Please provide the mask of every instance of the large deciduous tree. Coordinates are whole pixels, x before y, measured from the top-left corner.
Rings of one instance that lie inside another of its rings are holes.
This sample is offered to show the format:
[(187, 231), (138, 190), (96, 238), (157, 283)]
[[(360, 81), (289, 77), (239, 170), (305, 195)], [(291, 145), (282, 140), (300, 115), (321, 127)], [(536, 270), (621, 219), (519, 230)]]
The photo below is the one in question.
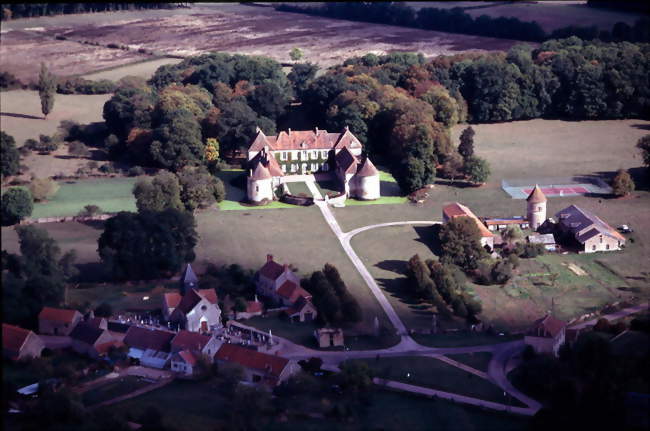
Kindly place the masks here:
[(216, 202), (222, 201), (225, 197), (225, 188), (222, 181), (211, 174), (203, 167), (186, 167), (177, 173), (181, 189), (180, 197), (185, 207), (189, 211), (193, 211), (198, 208), (205, 208)]
[(628, 171), (621, 168), (617, 173), (612, 182), (612, 186), (613, 194), (617, 196), (624, 196), (630, 194), (635, 189), (635, 185), (633, 180)]
[(4, 226), (16, 224), (25, 218), (30, 216), (33, 210), (33, 200), (31, 194), (28, 190), (21, 187), (12, 187), (2, 194), (1, 203), (1, 211), (2, 225)]
[(489, 163), (484, 159), (477, 156), (471, 156), (466, 158), (463, 166), (463, 173), (467, 176), (468, 180), (476, 184), (482, 184), (486, 182), (489, 177), (491, 173)]
[(481, 235), (479, 227), (474, 219), (466, 216), (460, 216), (452, 219), (448, 222), (444, 224), (440, 231), (439, 237), (441, 245), (442, 255), (440, 260), (444, 263), (451, 263), (457, 265), (466, 270), (471, 270), (476, 268), (479, 260), (485, 257), (487, 253), (480, 243)]
[(174, 115), (154, 130), (153, 142), (150, 147), (152, 159), (163, 168), (169, 169), (177, 171), (188, 165), (196, 164), (202, 160), (204, 155), (204, 145), (202, 141), (201, 130), (200, 126), (195, 117), (191, 112), (185, 109), (181, 109), (173, 114)]
[(470, 126), (463, 130), (460, 136), (460, 143), (458, 149), (459, 154), (465, 159), (474, 156), (474, 140), (475, 132), (473, 128)]
[(642, 157), (645, 165), (650, 171), (650, 134), (639, 139), (636, 146), (641, 152)]
[(44, 118), (52, 111), (57, 87), (56, 78), (48, 69), (44, 63), (41, 63), (41, 69), (39, 75), (38, 87), (40, 102), (41, 100), (41, 107)]
[(106, 222), (104, 231), (98, 241), (98, 250), (101, 259), (115, 279), (152, 279), (170, 277), (179, 271), (184, 263), (193, 261), (195, 257), (194, 248), (197, 243), (197, 234), (195, 228), (195, 221), (191, 213), (170, 208), (160, 212), (144, 211), (137, 213), (121, 212)]

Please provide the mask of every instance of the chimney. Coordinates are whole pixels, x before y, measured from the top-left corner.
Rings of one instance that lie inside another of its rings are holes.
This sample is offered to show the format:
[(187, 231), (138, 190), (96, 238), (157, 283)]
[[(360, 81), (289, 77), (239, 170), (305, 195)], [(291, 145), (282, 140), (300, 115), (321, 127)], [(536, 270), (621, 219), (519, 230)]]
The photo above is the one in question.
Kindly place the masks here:
[(319, 131), (318, 127), (315, 127), (315, 132), (317, 136), (319, 132)]
[(349, 131), (349, 127), (346, 125), (344, 128), (345, 131)]
[(257, 125), (256, 127), (256, 133), (260, 133), (261, 131), (261, 130)]
[(267, 254), (267, 262), (269, 262), (273, 261), (273, 255), (269, 254)]
[(288, 272), (289, 271), (289, 267), (288, 264), (285, 263), (283, 266), (284, 272)]
[(288, 128), (288, 135), (291, 136), (291, 128)]

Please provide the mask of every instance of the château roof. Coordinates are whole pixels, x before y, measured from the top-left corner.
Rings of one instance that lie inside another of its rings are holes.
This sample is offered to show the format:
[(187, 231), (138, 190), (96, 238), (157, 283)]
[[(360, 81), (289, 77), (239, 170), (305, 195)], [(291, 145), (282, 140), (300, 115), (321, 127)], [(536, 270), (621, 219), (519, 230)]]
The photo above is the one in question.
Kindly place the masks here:
[(362, 163), (360, 165), (356, 173), (357, 176), (361, 177), (374, 176), (379, 174), (378, 170), (376, 168), (373, 163), (372, 163), (368, 157), (366, 157)]
[(276, 136), (267, 136), (259, 129), (250, 146), (248, 151), (260, 151), (267, 147), (271, 150), (277, 151), (286, 150), (330, 149), (347, 147), (354, 148), (361, 148), (361, 144), (355, 136), (346, 127), (342, 132), (336, 133), (331, 133), (320, 129), (301, 131), (282, 131)]
[(535, 185), (535, 187), (531, 192), (527, 198), (527, 201), (531, 203), (538, 203), (547, 202), (547, 199), (545, 195), (542, 191), (539, 185)]
[(343, 170), (343, 172), (347, 174), (351, 174), (356, 172), (358, 162), (357, 158), (353, 155), (347, 147), (345, 147), (336, 154), (336, 162), (337, 168)]
[(273, 260), (273, 256), (267, 254), (267, 262), (262, 266), (260, 270), (260, 274), (267, 278), (272, 280), (276, 280), (284, 271), (284, 266), (278, 263)]
[(258, 160), (258, 161), (255, 165), (252, 176), (250, 177), (254, 180), (261, 180), (273, 178), (269, 170), (262, 162), (263, 161)]

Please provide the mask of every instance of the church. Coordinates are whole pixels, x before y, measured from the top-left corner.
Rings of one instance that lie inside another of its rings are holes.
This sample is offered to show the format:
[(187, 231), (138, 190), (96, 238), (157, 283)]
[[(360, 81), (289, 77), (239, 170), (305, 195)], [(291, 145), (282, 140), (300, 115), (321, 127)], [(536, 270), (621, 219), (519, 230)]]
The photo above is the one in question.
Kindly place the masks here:
[(257, 203), (273, 200), (282, 184), (297, 181), (304, 181), (304, 175), (316, 174), (321, 178), (333, 179), (339, 183), (341, 192), (350, 197), (366, 200), (372, 200), (380, 198), (380, 187), (379, 172), (367, 156), (362, 155), (362, 145), (346, 126), (342, 132), (334, 133), (318, 129), (303, 131), (282, 131), (276, 136), (266, 136), (259, 128), (248, 150), (247, 156), (249, 167), (247, 183), (247, 195), (250, 202)]

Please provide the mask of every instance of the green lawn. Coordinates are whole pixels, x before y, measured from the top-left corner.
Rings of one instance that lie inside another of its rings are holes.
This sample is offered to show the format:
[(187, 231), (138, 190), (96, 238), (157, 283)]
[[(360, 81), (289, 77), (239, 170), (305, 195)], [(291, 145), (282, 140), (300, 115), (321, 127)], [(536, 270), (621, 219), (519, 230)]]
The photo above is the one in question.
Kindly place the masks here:
[(474, 352), (476, 353), (460, 354), (451, 354), (445, 355), (449, 358), (462, 363), (478, 370), (482, 371), (487, 372), (488, 370), (489, 363), (493, 355), (489, 352)]
[(277, 209), (281, 208), (292, 209), (301, 208), (298, 206), (292, 205), (277, 201), (273, 201), (266, 205), (260, 206), (246, 204), (246, 171), (242, 169), (225, 169), (216, 174), (223, 182), (226, 189), (226, 198), (218, 204), (219, 210), (247, 210), (270, 209)]
[(135, 200), (132, 193), (133, 186), (137, 178), (108, 178), (99, 180), (84, 180), (60, 182), (60, 188), (55, 196), (45, 203), (36, 203), (31, 217), (35, 218), (65, 216), (74, 216), (87, 205), (97, 205), (105, 212), (136, 211)]
[(298, 196), (302, 196), (313, 197), (311, 192), (307, 186), (306, 182), (290, 182), (284, 186), (288, 186), (291, 195)]
[(333, 180), (329, 180), (325, 181), (316, 181), (315, 183), (322, 196), (324, 197), (327, 195), (333, 196), (337, 195), (341, 193), (340, 186), (338, 182)]
[(67, 303), (72, 306), (89, 303), (93, 309), (103, 302), (108, 303), (112, 308), (114, 312), (129, 311), (151, 311), (161, 308), (164, 293), (177, 291), (175, 282), (170, 282), (163, 285), (146, 283), (141, 285), (133, 286), (122, 284), (105, 283), (90, 285), (90, 287), (86, 287), (82, 284), (80, 288), (73, 288), (69, 287), (67, 290)]
[(150, 385), (153, 383), (145, 381), (138, 377), (134, 376), (126, 376), (118, 378), (100, 386), (92, 388), (82, 394), (82, 401), (84, 405), (89, 406), (95, 405), (105, 401), (125, 395)]
[(505, 403), (507, 401), (499, 387), (484, 379), (434, 358), (422, 357), (404, 357), (381, 358), (372, 360), (356, 360), (351, 362), (366, 362), (372, 369), (377, 377), (459, 394), (495, 402)]
[(473, 346), (492, 344), (511, 341), (522, 338), (521, 336), (503, 335), (505, 336), (491, 335), (485, 333), (465, 332), (457, 332), (442, 334), (414, 334), (413, 339), (420, 344), (431, 347), (450, 347)]

